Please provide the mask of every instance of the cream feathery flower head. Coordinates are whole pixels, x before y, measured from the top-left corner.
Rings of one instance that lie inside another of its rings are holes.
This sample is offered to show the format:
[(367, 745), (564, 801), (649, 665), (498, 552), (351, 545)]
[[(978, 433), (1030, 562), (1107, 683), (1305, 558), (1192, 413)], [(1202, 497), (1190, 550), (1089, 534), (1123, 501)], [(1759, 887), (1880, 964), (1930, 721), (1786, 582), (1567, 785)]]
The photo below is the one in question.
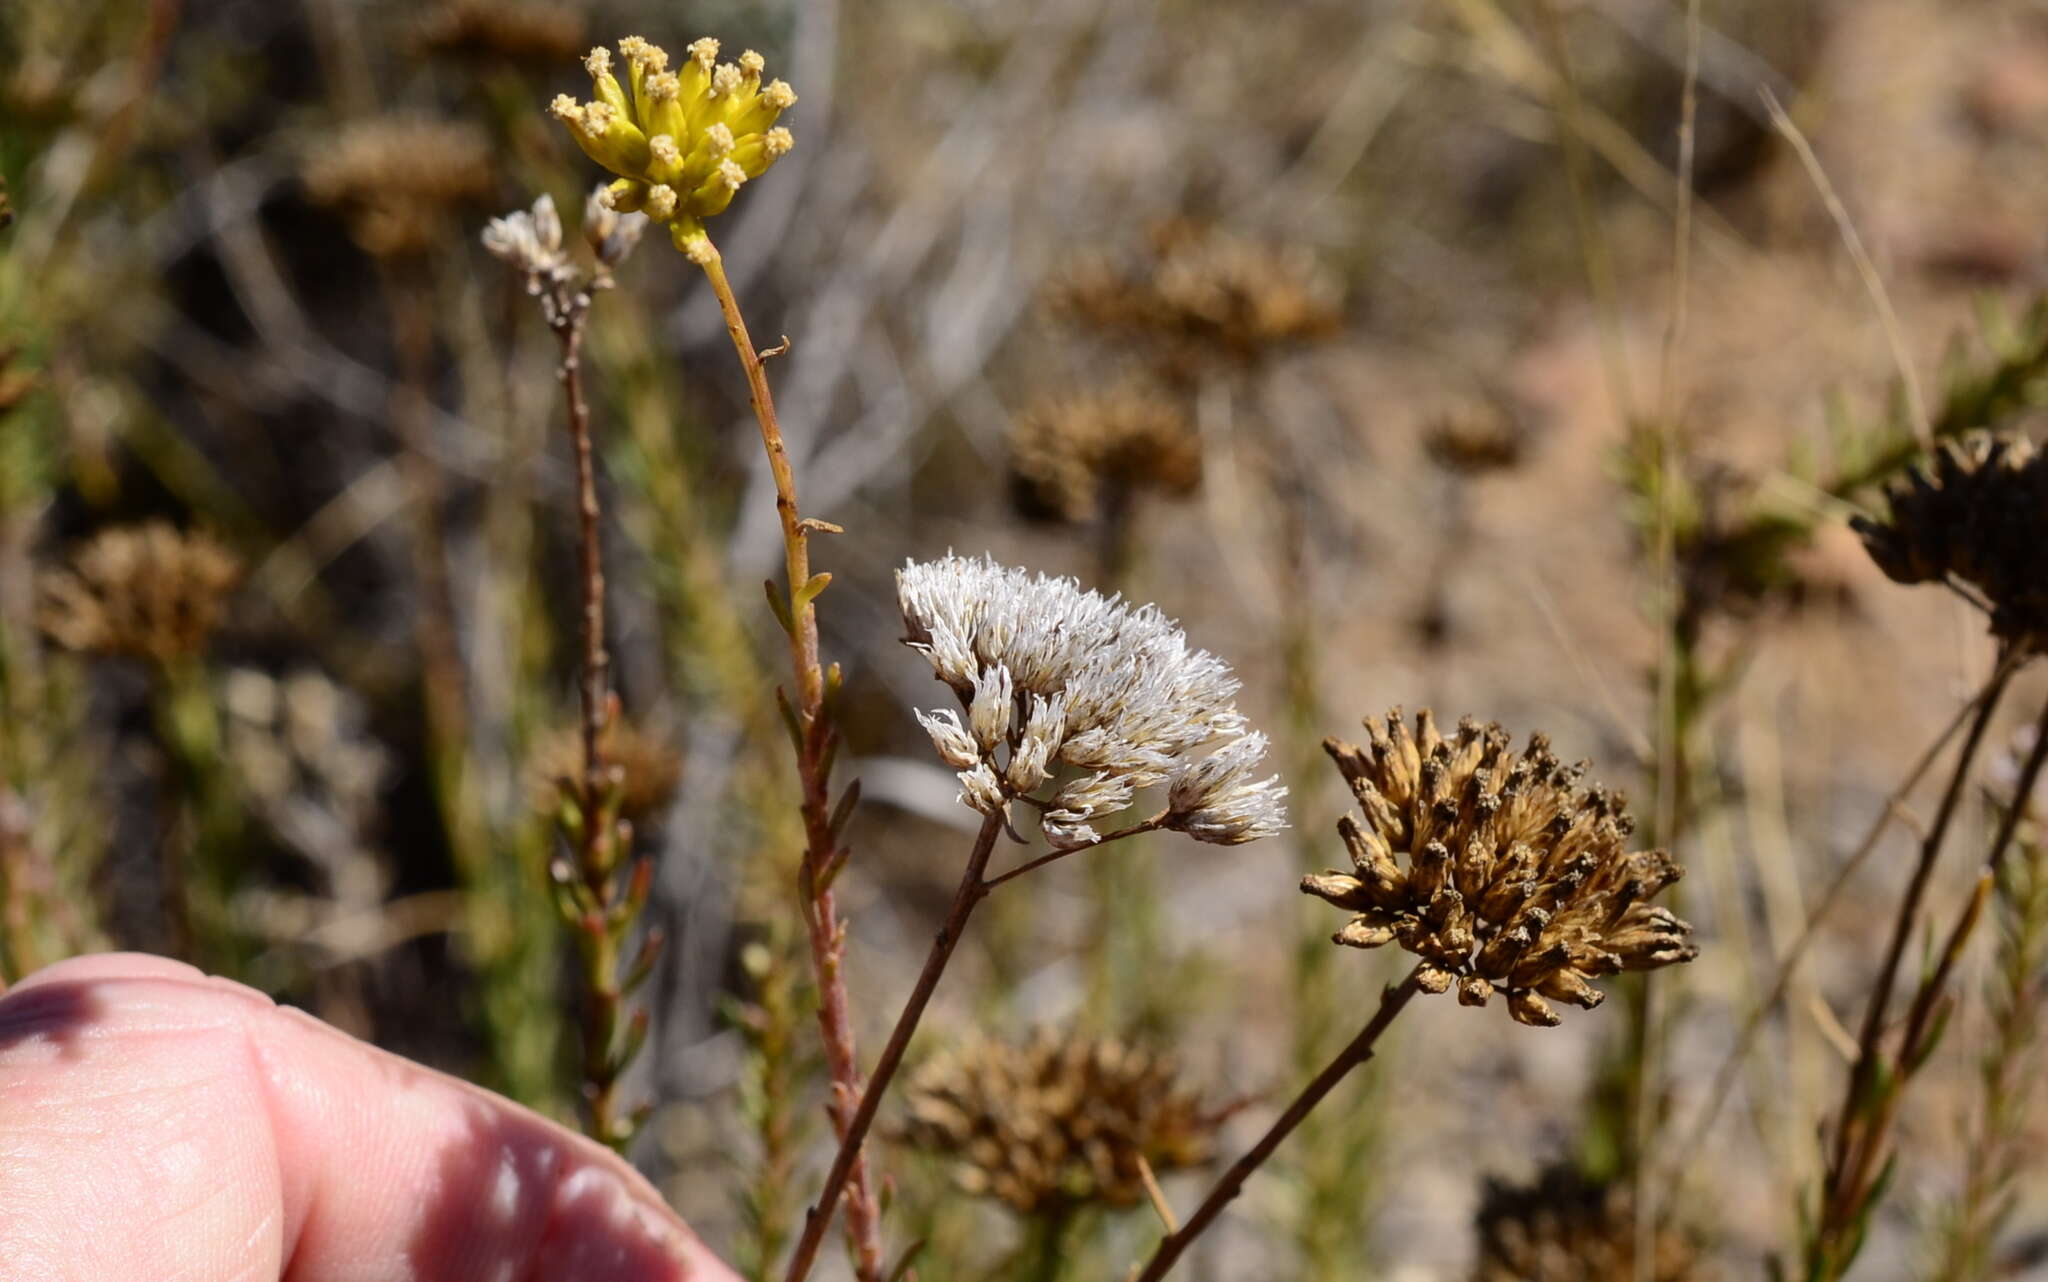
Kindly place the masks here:
[(619, 178), (606, 189), (606, 200), (619, 212), (641, 211), (668, 228), (675, 246), (696, 260), (709, 251), (702, 220), (724, 211), (739, 187), (762, 174), (793, 146), (793, 135), (774, 121), (798, 99), (788, 84), (778, 79), (762, 84), (763, 58), (749, 50), (735, 63), (718, 64), (719, 41), (707, 37), (691, 44), (681, 65), (670, 71), (667, 52), (637, 36), (628, 36), (618, 43), (625, 80), (616, 77), (611, 51), (598, 46), (584, 60), (594, 86), (594, 99), (585, 103), (559, 94), (549, 108), (587, 154)]
[[(1256, 780), (1251, 772), (1265, 752), (1265, 737), (1249, 731), (1233, 700), (1240, 685), (1220, 658), (1189, 647), (1185, 634), (1153, 606), (1135, 607), (1061, 579), (1000, 566), (989, 558), (948, 557), (906, 564), (897, 576), (907, 644), (924, 655), (959, 700), (966, 721), (950, 709), (919, 716), (944, 761), (961, 771), (963, 803), (985, 813), (1005, 812), (1011, 800), (1022, 799), (1042, 811), (1041, 828), (1055, 849), (1077, 849), (1100, 841), (1095, 824), (1129, 805), (1137, 789), (1167, 784), (1167, 809), (1156, 824), (1215, 844), (1238, 844), (1272, 835), (1286, 826), (1278, 777)], [(1035, 795), (1060, 764), (1080, 772), (1044, 799)]]

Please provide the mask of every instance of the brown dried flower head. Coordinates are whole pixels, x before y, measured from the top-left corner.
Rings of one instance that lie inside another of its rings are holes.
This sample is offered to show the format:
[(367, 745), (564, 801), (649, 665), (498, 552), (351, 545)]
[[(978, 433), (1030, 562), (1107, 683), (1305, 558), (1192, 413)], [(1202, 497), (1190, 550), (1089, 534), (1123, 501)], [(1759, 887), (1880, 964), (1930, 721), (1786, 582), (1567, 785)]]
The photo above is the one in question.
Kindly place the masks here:
[(1990, 611), (1992, 633), (2008, 644), (2030, 651), (2048, 650), (2048, 458), (2026, 438), (2013, 433), (1980, 433), (1944, 443), (1938, 452), (1886, 489), (1890, 516), (1885, 522), (1858, 516), (1851, 521), (1874, 561), (1893, 580), (1907, 585), (1937, 581), (1969, 586)]
[(586, 44), (584, 16), (570, 8), (489, 0), (448, 0), (420, 19), (416, 37), (417, 47), (426, 54), (548, 66), (579, 55)]
[(163, 521), (102, 531), (73, 555), (70, 570), (45, 572), (39, 579), (39, 625), (53, 640), (68, 649), (137, 657), (165, 664), (199, 653), (219, 623), (228, 597), (241, 578), (241, 563), (223, 547), (204, 534), (182, 533)]
[(1704, 1277), (1691, 1244), (1680, 1233), (1665, 1227), (1654, 1234), (1646, 1270), (1637, 1270), (1637, 1225), (1632, 1201), (1623, 1187), (1590, 1182), (1566, 1166), (1546, 1169), (1531, 1186), (1520, 1187), (1489, 1179), (1475, 1219), (1477, 1254), (1471, 1282), (1693, 1282)]
[(1171, 398), (1138, 386), (1122, 385), (1108, 391), (1042, 402), (1014, 420), (1010, 436), (1011, 460), (1017, 481), (1032, 510), (1075, 524), (1094, 519), (1112, 497), (1144, 488), (1175, 496), (1187, 496), (1199, 486), (1202, 462), (1198, 439), (1186, 416)]
[(1055, 284), (1050, 297), (1055, 310), (1100, 329), (1123, 332), (1164, 343), (1169, 367), (1185, 375), (1218, 355), (1247, 364), (1281, 347), (1334, 333), (1341, 319), (1337, 286), (1301, 247), (1272, 245), (1246, 239), (1189, 220), (1175, 219), (1154, 228), (1148, 254), (1123, 264), (1104, 260), (1081, 263)]
[(905, 1138), (912, 1146), (956, 1159), (955, 1179), (967, 1192), (997, 1198), (1024, 1215), (1056, 1212), (1088, 1202), (1129, 1207), (1146, 1197), (1140, 1157), (1156, 1172), (1199, 1165), (1213, 1157), (1217, 1129), (1232, 1109), (1205, 1107), (1194, 1092), (1177, 1085), (1175, 1062), (1116, 1040), (1041, 1033), (1022, 1045), (987, 1040), (925, 1064), (908, 1085)]
[(1365, 949), (1395, 943), (1423, 960), (1418, 979), (1425, 992), (1441, 992), (1456, 983), (1461, 1004), (1480, 1006), (1500, 992), (1514, 1020), (1545, 1027), (1560, 1022), (1546, 997), (1593, 1009), (1605, 996), (1588, 981), (1622, 971), (1654, 969), (1695, 957), (1689, 925), (1649, 901), (1683, 872), (1664, 851), (1630, 852), (1625, 848), (1632, 826), (1620, 794), (1578, 786), (1586, 765), (1564, 766), (1538, 733), (1519, 756), (1510, 756), (1511, 737), (1500, 726), (1464, 719), (1451, 739), (1441, 736), (1428, 709), (1419, 713), (1412, 736), (1398, 707), (1380, 723), (1367, 719), (1368, 749), (1330, 738), (1324, 744), (1353, 791), (1365, 821), (1347, 814), (1338, 827), (1352, 858), (1353, 872), (1305, 876), (1301, 889), (1356, 914), (1333, 941)]
[[(683, 772), (680, 754), (665, 737), (645, 731), (631, 723), (616, 719), (604, 734), (603, 747), (605, 762), (620, 773), (620, 817), (638, 827), (661, 817), (674, 797)], [(534, 750), (529, 767), (531, 797), (536, 811), (550, 817), (561, 810), (563, 781), (571, 781), (571, 796), (575, 795), (585, 762), (580, 727), (571, 725), (549, 734)]]
[(483, 131), (471, 125), (429, 119), (393, 116), (369, 120), (343, 128), (311, 154), (304, 163), (301, 176), (310, 199), (345, 212), (352, 236), (365, 251), (377, 257), (401, 257), (425, 252), (447, 241), (449, 215), (459, 207), (486, 199), (494, 189), (489, 143)]
[(1432, 461), (1447, 472), (1472, 477), (1513, 469), (1522, 463), (1525, 452), (1525, 434), (1509, 413), (1492, 406), (1471, 406), (1462, 411), (1446, 413), (1430, 424), (1424, 437), (1425, 450)]

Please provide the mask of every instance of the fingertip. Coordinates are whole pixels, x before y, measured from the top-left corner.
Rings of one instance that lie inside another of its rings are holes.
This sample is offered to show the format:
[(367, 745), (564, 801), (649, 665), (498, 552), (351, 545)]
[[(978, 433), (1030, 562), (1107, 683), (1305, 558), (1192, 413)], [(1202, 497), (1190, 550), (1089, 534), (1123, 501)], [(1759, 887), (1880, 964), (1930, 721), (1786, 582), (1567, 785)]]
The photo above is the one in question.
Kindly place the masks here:
[(134, 952), (109, 952), (72, 957), (53, 963), (31, 973), (20, 980), (8, 991), (16, 992), (54, 983), (79, 983), (147, 979), (170, 979), (190, 982), (208, 979), (204, 972), (189, 964), (166, 957)]

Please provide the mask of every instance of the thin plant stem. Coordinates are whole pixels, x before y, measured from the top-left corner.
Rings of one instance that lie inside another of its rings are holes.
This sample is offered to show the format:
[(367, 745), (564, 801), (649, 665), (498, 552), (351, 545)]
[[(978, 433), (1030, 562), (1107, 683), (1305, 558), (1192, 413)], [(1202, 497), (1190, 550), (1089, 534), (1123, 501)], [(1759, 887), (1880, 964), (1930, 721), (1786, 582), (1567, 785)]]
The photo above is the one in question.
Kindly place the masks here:
[(1150, 1162), (1140, 1151), (1136, 1156), (1138, 1171), (1150, 1204), (1169, 1236), (1179, 1231), (1179, 1223), (1158, 1181)]
[(1877, 848), (1879, 840), (1897, 818), (1905, 797), (1915, 788), (1935, 760), (1989, 693), (1988, 687), (1962, 706), (1892, 792), (1856, 847), (1830, 881), (1778, 965), (1770, 989), (1745, 1018), (1734, 1043), (1715, 1072), (1700, 1112), (1682, 1142), (1670, 1147), (1661, 1205), (1665, 1219), (1678, 1202), (1677, 1182), (1683, 1177), (1685, 1165), (1697, 1151), (1718, 1118), (1742, 1064), (1754, 1047), (1765, 1019), (1783, 1000), (1812, 941), (1851, 880)]
[(1837, 1270), (1847, 1262), (1834, 1257), (1867, 1182), (1869, 1164), (1883, 1140), (1882, 1117), (1873, 1122), (1858, 1104), (1869, 1096), (1878, 1071), (1886, 1016), (1890, 1008), (1892, 990), (1907, 945), (1917, 925), (1920, 907), (1985, 734), (2017, 663), (2015, 654), (2002, 651), (1960, 749), (1952, 774), (1921, 847), (1911, 879), (1901, 901), (1857, 1040), (1858, 1055), (1848, 1077), (1836, 1120), (1821, 1196), (1821, 1219), (1815, 1230), (1814, 1250)]
[[(645, 901), (652, 875), (651, 859), (638, 858), (621, 886), (616, 873), (630, 845), (630, 830), (617, 821), (612, 794), (616, 786), (606, 760), (605, 733), (618, 712), (609, 685), (609, 659), (605, 636), (601, 517), (592, 426), (582, 384), (580, 359), (589, 297), (584, 294), (552, 314), (552, 327), (562, 351), (557, 374), (563, 388), (577, 479), (581, 640), (579, 686), (583, 767), (578, 789), (579, 819), (571, 834), (578, 876), (585, 895), (580, 911), (565, 913), (582, 963), (581, 1073), (588, 1134), (604, 1143), (623, 1149), (638, 1128), (638, 1114), (621, 1106), (619, 1088), (624, 1072), (645, 1035), (648, 1017), (643, 1009), (624, 1016), (632, 979), (621, 970), (625, 935)], [(660, 935), (650, 934), (629, 968), (633, 976), (645, 976), (662, 943)], [(622, 1022), (628, 1030), (623, 1048), (618, 1045)]]
[(905, 1004), (846, 1129), (817, 1202), (808, 1211), (803, 1232), (785, 1275), (787, 1282), (801, 1282), (808, 1275), (843, 1188), (847, 1187), (863, 1142), (886, 1091), (975, 907), (989, 894), (993, 884), (984, 879), (987, 863), (1005, 824), (1000, 813), (985, 817), (944, 923), (937, 932), (923, 968)]
[(2044, 704), (2035, 725), (2033, 741), (2016, 781), (2012, 803), (2006, 807), (1986, 861), (1987, 866), (1994, 875), (2000, 871), (2002, 861), (2015, 836), (2020, 822), (2029, 809), (2031, 797), (2048, 761), (2048, 700)]
[[(814, 583), (807, 549), (810, 530), (823, 527), (802, 517), (791, 465), (760, 354), (754, 345), (716, 247), (706, 239), (700, 264), (717, 298), (728, 334), (744, 371), (776, 491), (776, 505), (784, 541), (787, 603), (778, 609), (788, 637), (796, 689), (793, 715), (806, 847), (799, 870), (799, 892), (819, 993), (819, 1019), (829, 1079), (828, 1111), (842, 1145), (848, 1235), (858, 1277), (869, 1282), (881, 1277), (884, 1265), (879, 1206), (860, 1150), (862, 1132), (854, 1129), (854, 1102), (864, 1094), (843, 970), (845, 933), (831, 885), (845, 858), (834, 829), (829, 774), (837, 738), (827, 705), (827, 676), (820, 662), (815, 599), (825, 582)], [(833, 1204), (829, 1199), (813, 1211), (795, 1260), (814, 1255)]]
[(581, 625), (582, 659), (579, 690), (583, 755), (583, 788), (586, 809), (593, 812), (606, 784), (604, 732), (607, 718), (609, 659), (606, 645), (604, 611), (605, 581), (600, 540), (600, 508), (595, 475), (594, 451), (588, 408), (582, 387), (580, 357), (584, 327), (580, 315), (557, 327), (562, 348), (559, 375), (566, 401), (577, 477), (581, 584)]
[(1230, 1167), (1183, 1226), (1165, 1237), (1135, 1282), (1156, 1282), (1165, 1277), (1188, 1247), (1238, 1195), (1249, 1177), (1347, 1074), (1372, 1058), (1376, 1041), (1419, 990), (1416, 967), (1399, 984), (1384, 988), (1378, 1009), (1358, 1035), (1301, 1091), (1260, 1139)]
[[(1916, 988), (1899, 1042), (1894, 1071), (1901, 1078), (1914, 1072), (1930, 1052), (1944, 1021), (1948, 984), (1988, 901), (1996, 874), (2017, 830), (2024, 800), (2031, 794), (2048, 759), (2048, 741), (2037, 736), (2048, 731), (2048, 704), (2044, 704), (2035, 741), (2016, 781), (2015, 804), (2007, 808), (1972, 896), (1947, 934), (1935, 967)], [(1823, 1189), (1824, 1218), (1816, 1242), (1816, 1258), (1825, 1270), (1817, 1275), (1831, 1279), (1849, 1264), (1854, 1248), (1842, 1249), (1841, 1238), (1868, 1214), (1867, 1203), (1880, 1177), (1872, 1174), (1883, 1159), (1890, 1130), (1899, 1109), (1902, 1092), (1897, 1087), (1883, 1092), (1829, 1173), (1829, 1186)]]

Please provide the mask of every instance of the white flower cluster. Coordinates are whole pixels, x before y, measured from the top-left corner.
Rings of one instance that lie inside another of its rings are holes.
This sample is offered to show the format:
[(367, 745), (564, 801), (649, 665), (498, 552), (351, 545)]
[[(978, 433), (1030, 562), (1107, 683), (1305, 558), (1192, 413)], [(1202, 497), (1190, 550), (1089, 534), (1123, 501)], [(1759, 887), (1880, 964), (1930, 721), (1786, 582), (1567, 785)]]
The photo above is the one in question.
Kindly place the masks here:
[[(480, 237), (487, 251), (526, 276), (528, 292), (536, 295), (572, 284), (577, 274), (569, 253), (564, 249), (562, 223), (551, 196), (544, 193), (536, 199), (530, 211), (518, 210), (491, 220)], [(600, 199), (604, 188), (596, 188), (586, 200), (582, 232), (602, 275), (623, 261), (635, 248), (649, 221), (643, 213), (620, 214)]]
[(551, 196), (544, 193), (536, 199), (531, 211), (519, 210), (491, 220), (482, 235), (482, 241), (488, 251), (527, 277), (529, 293), (539, 294), (546, 286), (563, 284), (573, 278), (574, 270), (562, 246), (562, 224)]
[[(962, 802), (987, 815), (1004, 811), (1011, 799), (1031, 796), (1061, 763), (1084, 771), (1043, 803), (1042, 829), (1055, 849), (1078, 849), (1101, 840), (1094, 823), (1127, 807), (1138, 788), (1167, 785), (1166, 826), (1216, 844), (1238, 844), (1272, 835), (1285, 827), (1284, 787), (1251, 774), (1266, 751), (1266, 737), (1248, 730), (1232, 699), (1240, 686), (1221, 659), (1189, 647), (1185, 634), (1151, 605), (1136, 609), (1075, 583), (1004, 567), (989, 558), (948, 557), (907, 564), (896, 576), (909, 645), (923, 654), (960, 699), (966, 720), (950, 709), (918, 714), (943, 760), (960, 772)], [(1201, 757), (1193, 754), (1220, 739), (1221, 746)]]

